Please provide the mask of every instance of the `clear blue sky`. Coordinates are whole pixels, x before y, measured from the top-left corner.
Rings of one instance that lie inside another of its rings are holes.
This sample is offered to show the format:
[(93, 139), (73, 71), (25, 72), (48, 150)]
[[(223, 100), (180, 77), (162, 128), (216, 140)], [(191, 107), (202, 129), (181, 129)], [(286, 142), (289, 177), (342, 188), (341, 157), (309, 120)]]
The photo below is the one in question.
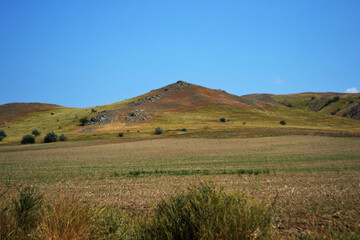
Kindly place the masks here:
[(180, 80), (241, 95), (253, 93), (267, 93), (282, 94), (312, 91), (323, 91), (344, 92), (350, 88), (360, 89), (360, 1), (305, 0), (299, 1), (254, 0), (242, 1), (212, 0), (196, 1), (118, 0), (114, 1), (84, 0), (59, 1), (37, 0), (1, 0), (0, 5), (0, 77), (1, 85), (0, 104), (12, 102), (43, 102), (75, 107), (88, 107), (110, 103), (133, 97)]

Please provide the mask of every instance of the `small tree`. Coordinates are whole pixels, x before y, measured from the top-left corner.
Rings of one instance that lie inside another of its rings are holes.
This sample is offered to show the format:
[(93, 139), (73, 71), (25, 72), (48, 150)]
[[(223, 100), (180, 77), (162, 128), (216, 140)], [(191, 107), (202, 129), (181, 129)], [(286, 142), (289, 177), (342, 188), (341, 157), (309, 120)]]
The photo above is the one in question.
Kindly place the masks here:
[(58, 138), (57, 134), (56, 134), (53, 132), (49, 132), (49, 134), (48, 132), (44, 138), (44, 142), (47, 143), (53, 142), (57, 142)]
[(159, 127), (155, 128), (155, 134), (159, 135), (162, 134), (163, 134), (163, 130)]
[(0, 130), (0, 136), (1, 136), (5, 138), (7, 135), (4, 130)]
[(42, 133), (36, 129), (35, 128), (32, 132), (32, 133), (34, 136), (38, 136)]
[(283, 120), (282, 119), (279, 123), (282, 125), (286, 125), (286, 122)]
[(225, 117), (221, 117), (220, 120), (220, 122), (227, 122), (227, 119)]
[(118, 135), (119, 137), (123, 137), (124, 135), (123, 131), (122, 133), (121, 131)]
[(87, 117), (84, 117), (79, 120), (80, 121), (82, 126), (83, 126), (89, 121)]
[(63, 134), (62, 133), (59, 137), (59, 141), (67, 141), (67, 137)]
[(0, 130), (0, 141), (1, 141), (7, 136), (4, 130)]
[(22, 144), (34, 144), (35, 142), (35, 137), (32, 135), (27, 135), (23, 136), (21, 143)]

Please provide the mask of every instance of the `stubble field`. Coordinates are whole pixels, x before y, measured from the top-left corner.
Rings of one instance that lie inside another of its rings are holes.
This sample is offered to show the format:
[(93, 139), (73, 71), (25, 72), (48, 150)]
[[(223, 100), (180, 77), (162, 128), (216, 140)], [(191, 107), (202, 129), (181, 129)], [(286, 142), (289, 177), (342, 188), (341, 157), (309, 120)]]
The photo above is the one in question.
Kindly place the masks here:
[(46, 200), (56, 199), (62, 196), (68, 196), (87, 204), (103, 206), (118, 206), (135, 215), (147, 215), (151, 218), (151, 210), (159, 200), (187, 187), (191, 183), (195, 183), (204, 180), (223, 185), (227, 191), (243, 191), (275, 207), (273, 230), (273, 237), (289, 238), (313, 236), (328, 230), (335, 222), (351, 230), (359, 229), (360, 217), (360, 138), (323, 137), (319, 136), (280, 136), (274, 137), (231, 139), (204, 139), (200, 138), (162, 139), (67, 143), (46, 144), (31, 146), (4, 146), (0, 148), (0, 167), (1, 191), (12, 197), (23, 186), (32, 185), (37, 186), (45, 195)]

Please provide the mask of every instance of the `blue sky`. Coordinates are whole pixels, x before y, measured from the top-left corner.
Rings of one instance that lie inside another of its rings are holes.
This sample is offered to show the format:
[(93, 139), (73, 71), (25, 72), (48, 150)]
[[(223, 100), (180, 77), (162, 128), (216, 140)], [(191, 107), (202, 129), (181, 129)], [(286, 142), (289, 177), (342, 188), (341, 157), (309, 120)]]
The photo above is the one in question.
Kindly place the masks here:
[(0, 2), (0, 73), (1, 85), (0, 104), (12, 102), (42, 102), (74, 107), (88, 107), (120, 101), (181, 80), (211, 88), (222, 89), (235, 94), (266, 93), (283, 94), (303, 92), (335, 92), (356, 91), (360, 89), (360, 1), (305, 0), (301, 1), (226, 1), (201, 1), (141, 0), (93, 1), (89, 0), (63, 1), (35, 0), (31, 1), (5, 0)]

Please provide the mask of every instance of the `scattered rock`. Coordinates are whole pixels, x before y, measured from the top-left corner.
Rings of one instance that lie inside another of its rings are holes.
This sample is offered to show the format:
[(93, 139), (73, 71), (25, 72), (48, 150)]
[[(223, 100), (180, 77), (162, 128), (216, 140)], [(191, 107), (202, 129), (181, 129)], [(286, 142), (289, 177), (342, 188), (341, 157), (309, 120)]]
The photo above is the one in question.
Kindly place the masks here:
[(96, 116), (92, 118), (90, 118), (88, 122), (84, 124), (85, 126), (99, 124), (103, 124), (112, 122), (112, 119), (115, 114), (113, 111), (102, 111)]
[(126, 121), (129, 122), (133, 121), (132, 117), (128, 116), (127, 118), (126, 116)]

